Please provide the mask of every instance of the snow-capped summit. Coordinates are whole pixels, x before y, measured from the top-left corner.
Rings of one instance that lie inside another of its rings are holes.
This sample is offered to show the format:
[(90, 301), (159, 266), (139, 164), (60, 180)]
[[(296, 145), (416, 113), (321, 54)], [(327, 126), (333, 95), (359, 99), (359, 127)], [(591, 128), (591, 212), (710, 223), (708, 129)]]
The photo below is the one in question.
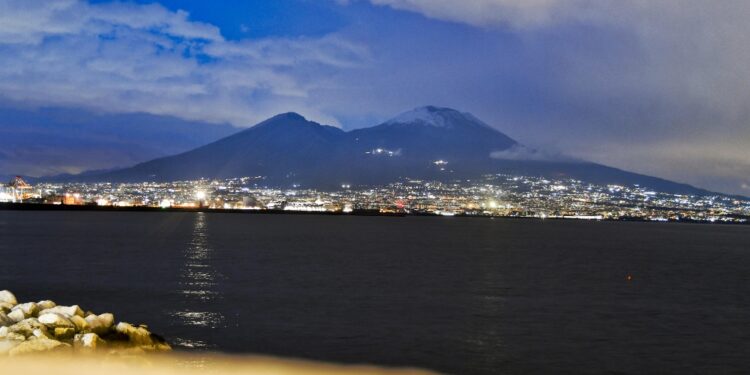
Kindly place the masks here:
[(273, 117), (259, 124), (217, 141), (184, 153), (153, 160), (124, 169), (66, 177), (66, 181), (181, 181), (205, 178), (219, 179), (261, 175), (263, 185), (281, 187), (296, 185), (325, 189), (339, 187), (342, 183), (366, 186), (379, 186), (406, 179), (450, 181), (471, 180), (493, 174), (502, 174), (572, 178), (595, 183), (618, 184), (636, 184), (666, 191), (693, 194), (702, 192), (693, 187), (569, 158), (550, 157), (542, 150), (529, 149), (469, 114), (446, 108), (428, 106), (406, 112), (385, 123), (372, 127), (346, 131), (307, 120), (299, 114), (287, 113)]
[(386, 122), (387, 125), (404, 124), (413, 124), (426, 125), (443, 128), (448, 128), (463, 124), (485, 127), (490, 127), (488, 125), (469, 113), (463, 113), (453, 109), (430, 106), (421, 107), (405, 112)]

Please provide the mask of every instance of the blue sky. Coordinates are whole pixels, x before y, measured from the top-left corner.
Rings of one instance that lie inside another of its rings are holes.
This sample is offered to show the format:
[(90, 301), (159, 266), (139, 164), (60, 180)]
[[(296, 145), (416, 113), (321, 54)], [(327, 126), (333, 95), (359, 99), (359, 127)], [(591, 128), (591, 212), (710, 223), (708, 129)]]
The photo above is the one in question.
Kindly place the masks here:
[(746, 26), (750, 5), (744, 1), (663, 0), (658, 2), (601, 0), (352, 0), (202, 1), (188, 0), (123, 2), (70, 0), (0, 0), (0, 101), (6, 107), (54, 107), (111, 113), (144, 113), (176, 117), (198, 123), (249, 126), (279, 112), (298, 111), (309, 118), (348, 129), (374, 125), (404, 110), (430, 103), (471, 112), (522, 143), (622, 168), (728, 192), (750, 194), (750, 90), (745, 83), (750, 79), (750, 31)]
[[(346, 13), (353, 7), (341, 7), (334, 2), (318, 1), (288, 1), (230, 0), (217, 2), (211, 1), (189, 0), (159, 1), (159, 3), (172, 10), (184, 9), (190, 12), (192, 20), (209, 23), (219, 27), (223, 36), (228, 39), (237, 40), (248, 38), (258, 38), (274, 36), (286, 37), (301, 36), (321, 36), (338, 30), (348, 22)], [(138, 3), (149, 4), (155, 1), (138, 1)]]

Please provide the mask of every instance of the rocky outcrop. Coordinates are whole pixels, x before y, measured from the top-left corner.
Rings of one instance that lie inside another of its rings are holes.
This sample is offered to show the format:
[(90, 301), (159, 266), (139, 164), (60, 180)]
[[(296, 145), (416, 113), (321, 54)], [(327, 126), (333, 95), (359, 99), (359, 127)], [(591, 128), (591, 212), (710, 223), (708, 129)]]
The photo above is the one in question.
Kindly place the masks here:
[(115, 318), (112, 313), (97, 314), (86, 312), (77, 305), (67, 306), (60, 306), (49, 300), (35, 302), (19, 303), (11, 291), (0, 291), (0, 356), (15, 356), (28, 354), (52, 352), (85, 352), (100, 351), (111, 354), (168, 351), (172, 349), (163, 338), (150, 332), (144, 324), (136, 326), (129, 323), (121, 322), (115, 324)]
[(0, 291), (0, 302), (12, 304), (10, 305), (17, 305), (18, 303), (16, 297), (10, 292), (6, 290), (2, 290), (4, 291)]
[(71, 348), (71, 345), (60, 341), (42, 337), (40, 338), (18, 342), (18, 345), (17, 345), (8, 351), (8, 355), (12, 356), (45, 352), (62, 352)]
[(0, 311), (0, 327), (4, 327), (9, 325), (15, 323), (15, 321), (9, 317), (3, 312)]

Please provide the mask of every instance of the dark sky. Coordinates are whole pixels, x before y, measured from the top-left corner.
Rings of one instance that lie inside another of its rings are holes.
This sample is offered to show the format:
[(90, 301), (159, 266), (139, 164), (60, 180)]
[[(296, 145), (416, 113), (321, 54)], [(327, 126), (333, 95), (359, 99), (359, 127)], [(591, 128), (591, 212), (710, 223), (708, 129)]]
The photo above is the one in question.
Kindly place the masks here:
[(109, 2), (9, 0), (0, 2), (0, 122), (6, 121), (2, 111), (34, 107), (51, 107), (110, 114), (143, 113), (175, 117), (203, 127), (210, 123), (248, 126), (280, 112), (297, 111), (316, 121), (351, 128), (374, 125), (404, 110), (430, 103), (471, 112), (513, 138), (531, 146), (730, 193), (750, 194), (750, 31), (750, 2), (739, 0), (662, 0), (658, 1), (586, 0), (329, 0)]

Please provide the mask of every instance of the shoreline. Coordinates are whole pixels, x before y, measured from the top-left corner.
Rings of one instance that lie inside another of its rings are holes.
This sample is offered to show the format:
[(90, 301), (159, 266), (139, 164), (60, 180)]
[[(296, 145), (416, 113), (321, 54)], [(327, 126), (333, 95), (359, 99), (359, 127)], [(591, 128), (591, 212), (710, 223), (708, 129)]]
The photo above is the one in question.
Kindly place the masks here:
[(728, 222), (716, 221), (712, 222), (686, 219), (659, 221), (641, 218), (599, 219), (588, 219), (569, 217), (549, 217), (545, 218), (524, 216), (478, 215), (459, 214), (448, 216), (438, 214), (422, 212), (399, 213), (385, 212), (374, 210), (355, 210), (351, 212), (331, 211), (317, 211), (313, 212), (271, 209), (257, 210), (228, 209), (201, 207), (187, 208), (179, 208), (173, 207), (167, 208), (143, 206), (122, 207), (114, 206), (80, 205), (47, 204), (35, 203), (16, 203), (2, 202), (0, 206), (0, 211), (71, 211), (94, 212), (176, 212), (195, 213), (199, 212), (208, 213), (233, 214), (278, 215), (333, 216), (399, 217), (473, 218), (478, 219), (505, 219), (551, 221), (615, 222), (671, 223), (718, 225), (732, 225), (741, 226), (750, 225), (750, 217), (740, 217), (749, 220), (743, 223), (739, 222)]
[(19, 301), (13, 293), (7, 290), (0, 290), (0, 358), (5, 356), (14, 357), (35, 354), (69, 354), (105, 352), (109, 355), (129, 355), (172, 351), (171, 347), (164, 338), (149, 331), (147, 326), (143, 324), (136, 325), (116, 320), (114, 315), (108, 312), (97, 314), (89, 310), (85, 310), (78, 305), (60, 305), (51, 300), (31, 301), (25, 302)]
[(175, 352), (165, 338), (149, 331), (145, 324), (136, 325), (116, 320), (112, 313), (97, 314), (85, 310), (78, 305), (60, 305), (50, 300), (34, 302), (22, 302), (9, 290), (0, 290), (0, 367), (5, 373), (34, 374), (38, 373), (79, 374), (82, 366), (94, 365), (97, 373), (114, 374), (202, 374), (206, 370), (212, 373), (243, 374), (249, 373), (266, 374), (430, 374), (434, 372), (413, 367), (385, 367), (372, 364), (339, 364), (308, 360), (255, 355), (232, 355), (215, 352)]

